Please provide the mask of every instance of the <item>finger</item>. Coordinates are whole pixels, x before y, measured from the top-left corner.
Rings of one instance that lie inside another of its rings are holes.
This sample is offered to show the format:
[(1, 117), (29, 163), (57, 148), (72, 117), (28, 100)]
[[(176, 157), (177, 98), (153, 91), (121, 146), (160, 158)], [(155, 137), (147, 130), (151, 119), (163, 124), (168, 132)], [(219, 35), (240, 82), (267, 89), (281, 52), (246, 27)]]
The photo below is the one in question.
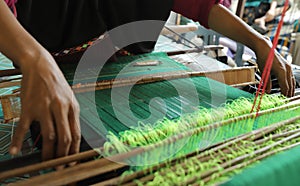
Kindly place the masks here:
[(56, 133), (53, 120), (52, 121), (52, 116), (50, 112), (49, 112), (45, 114), (43, 119), (41, 121), (41, 131), (43, 138), (42, 157), (43, 161), (48, 160), (54, 158), (54, 148), (56, 140)]
[(291, 76), (289, 75), (287, 75), (291, 73), (291, 67), (287, 62), (280, 54), (278, 51), (275, 51), (275, 56), (274, 60), (275, 60), (272, 67), (272, 70), (276, 76), (277, 77), (280, 88), (281, 94), (288, 97), (290, 96), (290, 92), (291, 86), (290, 82), (291, 82), (289, 78), (291, 78)]
[(271, 93), (272, 85), (271, 77), (270, 79), (269, 77), (266, 88), (266, 93), (269, 93), (267, 94)]
[(79, 107), (77, 106), (71, 106), (69, 113), (70, 131), (71, 129), (72, 138), (72, 142), (70, 150), (70, 154), (74, 154), (79, 152), (80, 145), (81, 133), (79, 118)]
[(58, 105), (53, 111), (54, 116), (56, 125), (57, 137), (57, 144), (56, 157), (61, 157), (66, 156), (69, 154), (69, 150), (71, 145), (72, 138), (70, 130), (69, 122), (68, 117), (68, 109), (65, 109), (64, 105), (60, 103)]
[(12, 142), (10, 146), (10, 150), (9, 151), (11, 155), (17, 155), (17, 154), (20, 150), (22, 146), (25, 134), (28, 132), (30, 125), (31, 121), (32, 121), (30, 117), (24, 113), (21, 113), (20, 120), (17, 127), (15, 132), (13, 136)]
[(286, 66), (287, 74), (287, 79), (289, 86), (288, 98), (289, 97), (295, 96), (294, 95), (295, 89), (295, 81), (293, 73), (292, 68), (291, 66), (287, 64)]
[[(70, 149), (69, 154), (74, 154), (79, 152), (80, 148), (81, 133), (79, 117), (79, 107), (76, 101), (76, 104), (71, 106), (70, 110), (69, 111), (69, 119), (68, 117), (70, 124), (70, 129), (72, 137), (72, 141)], [(70, 166), (71, 166), (77, 163), (75, 162), (73, 163), (71, 163)]]
[(295, 96), (296, 84), (296, 80), (294, 74), (292, 79), (293, 81), (292, 80), (293, 84), (293, 89), (292, 96)]
[(280, 88), (281, 94), (283, 94), (285, 96), (289, 96), (289, 92), (290, 88), (288, 81), (289, 81), (287, 75), (287, 71), (285, 67), (281, 65), (280, 66), (277, 70), (278, 70), (276, 74)]
[(278, 79), (280, 88), (281, 90), (281, 94), (283, 94), (285, 96), (289, 97), (289, 87), (288, 83), (286, 79)]

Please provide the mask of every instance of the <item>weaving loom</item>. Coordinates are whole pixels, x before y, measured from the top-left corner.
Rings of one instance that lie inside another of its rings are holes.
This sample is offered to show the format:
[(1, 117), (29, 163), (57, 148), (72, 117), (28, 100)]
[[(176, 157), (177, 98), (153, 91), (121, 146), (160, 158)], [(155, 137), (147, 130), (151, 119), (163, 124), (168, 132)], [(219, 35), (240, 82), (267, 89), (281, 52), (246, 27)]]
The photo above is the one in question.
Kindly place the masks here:
[[(104, 71), (97, 75), (97, 83), (91, 83), (90, 78), (87, 74), (95, 75), (94, 69), (87, 69), (88, 73), (83, 75), (80, 84), (72, 86), (81, 107), (82, 134), (94, 149), (72, 156), (35, 164), (31, 162), (36, 155), (26, 156), (0, 163), (1, 170), (0, 179), (3, 183), (20, 180), (19, 185), (39, 185), (43, 184), (56, 185), (62, 185), (76, 182), (80, 185), (94, 184), (99, 185), (156, 185), (160, 184), (171, 185), (177, 184), (188, 185), (218, 184), (223, 183), (229, 185), (248, 181), (241, 174), (235, 175), (246, 167), (278, 152), (297, 146), (299, 142), (299, 119), (300, 107), (298, 102), (293, 102), (299, 98), (286, 99), (276, 95), (265, 97), (262, 103), (262, 110), (258, 119), (255, 113), (250, 113), (254, 95), (202, 76), (206, 73), (195, 72), (183, 65), (176, 62), (163, 53), (120, 58), (117, 63), (107, 63)], [(69, 83), (72, 83), (74, 67), (70, 64), (65, 64), (61, 67)], [(90, 106), (92, 102), (90, 88), (97, 86), (95, 94), (97, 113), (91, 112)], [(74, 161), (82, 162), (74, 166), (54, 173), (53, 168), (58, 165), (64, 165)], [(160, 61), (155, 66), (136, 66), (134, 62), (141, 60)], [(21, 163), (12, 169), (12, 164), (15, 160)], [(103, 127), (97, 123), (98, 116), (102, 119)], [(118, 74), (123, 67), (127, 67), (122, 75)], [(111, 97), (118, 107), (112, 103)], [(37, 173), (42, 175), (31, 177)], [(227, 70), (221, 73), (226, 75)]]
[[(81, 106), (81, 114), (82, 134), (85, 140), (92, 149), (79, 154), (35, 164), (28, 163), (24, 160), (32, 160), (36, 154), (7, 161), (1, 163), (1, 169), (0, 180), (4, 183), (20, 180), (16, 185), (63, 185), (75, 183), (82, 185), (185, 185), (224, 184), (231, 185), (247, 183), (247, 179), (243, 178), (243, 174), (238, 174), (250, 165), (255, 165), (259, 161), (280, 152), (298, 146), (300, 138), (299, 127), (299, 119), (300, 105), (297, 97), (289, 99), (276, 95), (265, 96), (259, 100), (257, 113), (252, 112), (254, 99), (253, 95), (203, 76), (208, 73), (195, 72), (187, 67), (172, 60), (165, 53), (155, 53), (145, 55), (121, 58), (115, 63), (107, 63), (99, 75), (94, 69), (86, 69), (77, 76), (76, 85), (71, 85)], [(238, 85), (250, 83), (254, 76), (251, 75), (249, 79), (232, 76), (232, 71), (213, 72), (213, 77), (226, 83)], [(69, 83), (73, 83), (75, 67), (70, 64), (63, 64), (61, 67)], [(53, 171), (55, 166), (66, 165), (75, 161), (79, 164), (59, 171)], [(4, 97), (5, 103), (9, 104), (12, 97)], [(242, 82), (228, 82), (228, 79), (238, 79)], [(297, 157), (292, 161), (285, 161), (290, 165), (297, 161)], [(11, 165), (13, 161), (23, 162), (19, 165)], [(285, 171), (274, 166), (274, 171), (279, 172)], [(252, 68), (246, 75), (255, 74)], [(4, 111), (14, 110), (9, 105)], [(16, 117), (12, 113), (6, 120)], [(267, 184), (271, 180), (266, 180), (260, 184)], [(288, 176), (281, 173), (277, 173), (284, 178)], [(261, 181), (254, 174), (255, 181)], [(229, 72), (229, 78), (224, 77)], [(92, 82), (96, 75), (96, 82)], [(295, 175), (293, 181), (297, 182)], [(237, 70), (233, 74), (238, 75)]]

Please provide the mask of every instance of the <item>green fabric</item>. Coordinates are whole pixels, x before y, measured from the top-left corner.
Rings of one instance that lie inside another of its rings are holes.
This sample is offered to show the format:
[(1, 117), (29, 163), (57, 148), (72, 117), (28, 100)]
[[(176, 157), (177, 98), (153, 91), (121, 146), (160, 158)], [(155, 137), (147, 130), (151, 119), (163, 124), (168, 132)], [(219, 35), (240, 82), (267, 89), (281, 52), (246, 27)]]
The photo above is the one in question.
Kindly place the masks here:
[[(97, 75), (97, 69), (89, 69), (85, 72), (83, 72), (81, 81), (79, 82), (84, 83), (91, 82), (94, 78), (98, 76), (98, 81), (102, 80), (106, 80), (113, 79), (118, 75), (119, 78), (136, 77), (134, 76), (150, 75), (160, 73), (172, 72), (177, 71), (187, 71), (190, 69), (185, 66), (169, 58), (166, 53), (149, 53), (151, 54), (146, 54), (134, 56), (130, 56), (122, 57), (118, 58), (118, 61), (114, 62), (107, 62), (102, 69), (101, 73)], [(77, 66), (77, 64), (61, 64), (60, 66), (68, 82), (72, 84), (73, 77)], [(160, 62), (160, 64), (156, 66), (134, 66), (133, 62), (144, 61), (146, 60), (156, 60)], [(122, 75), (120, 73), (122, 69)]]
[(269, 186), (267, 185), (274, 186), (292, 186), (299, 185), (300, 181), (300, 175), (299, 177), (300, 169), (300, 147), (296, 147), (288, 151), (278, 154), (267, 159), (245, 170), (241, 173), (235, 176), (229, 181), (223, 184), (223, 186), (248, 186), (246, 185), (253, 186), (251, 185), (260, 186)]
[[(97, 117), (99, 116), (104, 124), (105, 128), (117, 135), (121, 131), (129, 129), (127, 126), (134, 126), (138, 125), (137, 117), (140, 120), (144, 120), (148, 123), (152, 124), (165, 117), (169, 119), (175, 119), (179, 117), (184, 113), (191, 113), (198, 109), (198, 107), (193, 107), (196, 96), (199, 102), (201, 107), (212, 108), (217, 107), (228, 101), (243, 97), (249, 98), (254, 96), (248, 93), (213, 80), (203, 77), (196, 77), (192, 78), (180, 79), (175, 80), (159, 82), (149, 84), (137, 85), (132, 88), (129, 96), (124, 94), (127, 87), (116, 88), (117, 93), (117, 97), (111, 98), (111, 89), (95, 91), (95, 97), (97, 105), (97, 109), (98, 113), (91, 113), (90, 109), (92, 102), (90, 99), (93, 93), (89, 92), (85, 93), (81, 93), (76, 95), (81, 107), (81, 119), (90, 125), (96, 131), (102, 132), (100, 127), (97, 122)], [(115, 110), (119, 111), (125, 124), (116, 119)], [(120, 106), (120, 108), (114, 108), (110, 99), (114, 99)], [(149, 109), (149, 105), (152, 101), (155, 103), (152, 113)], [(179, 95), (177, 89), (186, 90), (183, 95)], [(126, 101), (129, 100), (130, 110), (126, 110)], [(195, 87), (197, 95), (192, 94), (191, 87)], [(163, 100), (165, 104), (157, 100), (153, 101), (153, 99), (158, 97)], [(149, 120), (147, 119), (151, 114), (152, 116)], [(164, 114), (164, 110), (166, 110), (166, 114)]]

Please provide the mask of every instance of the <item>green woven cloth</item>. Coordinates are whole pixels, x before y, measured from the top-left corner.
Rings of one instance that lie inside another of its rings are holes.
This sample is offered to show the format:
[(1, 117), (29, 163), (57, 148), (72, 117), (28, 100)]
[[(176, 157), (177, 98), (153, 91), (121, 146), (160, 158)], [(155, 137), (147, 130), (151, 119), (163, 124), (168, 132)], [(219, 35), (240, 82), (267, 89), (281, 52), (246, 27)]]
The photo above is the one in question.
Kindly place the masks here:
[[(81, 107), (81, 119), (90, 125), (94, 131), (99, 131), (101, 134), (101, 127), (98, 125), (97, 118), (100, 117), (106, 129), (117, 135), (121, 131), (129, 129), (128, 126), (137, 126), (140, 120), (147, 124), (153, 124), (157, 121), (165, 118), (170, 119), (174, 119), (179, 118), (182, 114), (191, 113), (199, 109), (200, 106), (207, 108), (211, 108), (218, 107), (226, 102), (242, 97), (251, 98), (253, 95), (243, 91), (204, 77), (194, 77), (192, 78), (179, 79), (168, 81), (158, 82), (149, 84), (135, 85), (130, 91), (129, 96), (125, 93), (128, 87), (121, 87), (113, 89), (115, 93), (113, 98), (112, 95), (111, 89), (95, 91), (95, 96), (97, 109), (97, 113), (92, 113), (90, 108), (93, 106), (91, 98), (93, 93), (90, 92), (77, 94), (76, 96)], [(112, 100), (116, 102), (118, 107), (112, 105)], [(149, 104), (153, 104), (153, 109), (149, 110)], [(116, 117), (115, 111), (119, 113), (119, 117)], [(126, 105), (129, 99), (129, 109)], [(123, 122), (122, 122), (116, 118), (121, 118)], [(195, 106), (195, 102), (200, 103)], [(181, 93), (177, 92), (181, 89)]]
[(300, 175), (299, 177), (300, 169), (300, 147), (296, 147), (288, 151), (280, 153), (265, 160), (245, 170), (241, 173), (235, 176), (231, 180), (221, 185), (226, 186), (254, 186), (252, 185), (259, 186), (294, 186), (299, 185), (300, 181)]
[[(78, 82), (85, 83), (90, 82), (96, 78), (93, 77), (97, 77), (97, 81), (114, 79), (117, 75), (119, 79), (120, 78), (126, 78), (139, 76), (146, 75), (152, 75), (160, 73), (166, 73), (182, 71), (189, 71), (190, 69), (183, 65), (169, 58), (166, 53), (161, 52), (157, 53), (153, 53), (145, 54), (134, 56), (126, 56), (118, 58), (118, 60), (114, 62), (106, 62), (99, 75), (98, 73), (98, 69), (91, 68), (86, 70), (85, 71), (81, 70), (79, 75), (76, 76), (80, 78)], [(71, 84), (73, 79), (75, 70), (76, 70), (77, 64), (60, 64), (60, 68), (61, 68), (68, 82)], [(155, 66), (134, 66), (135, 62), (147, 61), (149, 60), (155, 60), (159, 62), (159, 64)]]

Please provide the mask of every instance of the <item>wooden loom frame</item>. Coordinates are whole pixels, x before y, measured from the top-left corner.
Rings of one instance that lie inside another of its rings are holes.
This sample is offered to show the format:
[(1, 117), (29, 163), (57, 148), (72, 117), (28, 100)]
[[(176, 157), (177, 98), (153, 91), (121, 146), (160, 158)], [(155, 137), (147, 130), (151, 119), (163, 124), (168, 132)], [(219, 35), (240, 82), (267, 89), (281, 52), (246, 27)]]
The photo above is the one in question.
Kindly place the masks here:
[[(109, 80), (105, 80), (93, 83), (73, 85), (72, 88), (75, 93), (97, 90), (109, 89), (113, 87), (118, 87), (131, 85), (136, 84), (141, 84), (152, 83), (167, 80), (192, 77), (205, 76), (214, 80), (219, 81), (232, 86), (236, 87), (245, 86), (258, 83), (255, 79), (255, 73), (257, 68), (253, 66), (254, 67), (237, 67), (230, 69), (221, 70), (205, 72), (206, 71), (196, 72), (177, 72), (170, 74), (157, 74), (153, 76), (149, 75), (142, 76), (130, 78)], [(4, 121), (9, 122), (14, 119), (18, 119), (18, 113), (14, 113), (13, 108), (11, 101), (11, 98), (15, 98), (20, 96), (20, 93), (15, 93), (13, 94), (5, 95), (0, 97), (1, 104), (4, 115)], [(6, 87), (20, 85), (22, 80), (20, 80), (9, 83), (5, 82), (5, 83), (0, 84), (1, 88)], [(5, 75), (8, 71), (4, 71)]]

